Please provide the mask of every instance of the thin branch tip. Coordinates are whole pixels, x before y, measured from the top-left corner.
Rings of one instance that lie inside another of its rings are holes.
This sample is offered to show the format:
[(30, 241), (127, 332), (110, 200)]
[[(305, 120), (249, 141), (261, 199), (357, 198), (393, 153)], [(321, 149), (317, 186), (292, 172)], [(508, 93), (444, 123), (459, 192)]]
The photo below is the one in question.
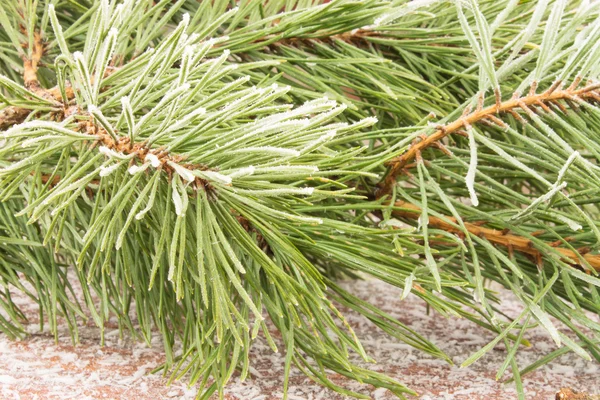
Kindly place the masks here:
[[(542, 252), (536, 248), (532, 240), (525, 237), (513, 234), (505, 229), (501, 231), (489, 228), (483, 227), (484, 222), (480, 223), (481, 224), (465, 222), (464, 225), (467, 231), (471, 234), (487, 240), (493, 244), (502, 246), (508, 248), (512, 251), (517, 251), (533, 257), (538, 261), (542, 256)], [(559, 248), (555, 241), (547, 244), (554, 248), (562, 257), (566, 261), (570, 264), (580, 266), (584, 266), (585, 262), (597, 271), (600, 271), (600, 255), (589, 254), (589, 249), (584, 248), (582, 252), (560, 247)], [(457, 220), (452, 217), (439, 218), (429, 215), (429, 225), (452, 233), (459, 234), (464, 232), (456, 226)], [(393, 206), (405, 209), (403, 210), (394, 210), (393, 214), (398, 217), (413, 219), (419, 218), (421, 214), (421, 209), (413, 204), (402, 201), (398, 201)]]
[[(599, 96), (595, 91), (600, 85), (596, 83), (579, 89), (572, 85), (567, 89), (560, 89), (558, 85), (553, 91), (546, 91), (540, 94), (530, 94), (522, 97), (515, 92), (511, 99), (506, 101), (483, 108), (471, 112), (470, 107), (466, 107), (461, 117), (446, 125), (438, 127), (436, 131), (417, 143), (411, 145), (405, 153), (387, 162), (388, 172), (383, 181), (379, 183), (378, 198), (391, 193), (391, 188), (395, 183), (398, 176), (404, 167), (416, 157), (417, 152), (421, 152), (447, 136), (457, 132), (465, 126), (475, 124), (483, 120), (493, 118), (494, 124), (499, 120), (495, 114), (509, 113), (523, 124), (525, 120), (514, 110), (519, 108), (531, 116), (534, 112), (530, 107), (540, 106), (546, 111), (551, 111), (548, 105), (559, 103), (563, 101), (567, 102), (571, 108), (576, 107), (575, 103), (571, 106), (574, 99), (580, 99), (586, 101), (594, 100)], [(537, 85), (532, 83), (532, 88), (536, 89)]]

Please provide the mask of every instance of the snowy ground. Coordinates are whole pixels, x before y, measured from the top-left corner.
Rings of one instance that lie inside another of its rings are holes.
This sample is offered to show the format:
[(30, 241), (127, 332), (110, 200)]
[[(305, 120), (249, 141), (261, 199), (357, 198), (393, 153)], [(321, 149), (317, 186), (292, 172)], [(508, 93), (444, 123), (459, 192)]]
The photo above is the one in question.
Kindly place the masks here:
[[(0, 333), (0, 399), (141, 399), (195, 398), (196, 390), (179, 381), (166, 388), (166, 379), (159, 375), (149, 375), (150, 371), (163, 360), (160, 343), (157, 336), (151, 348), (128, 340), (120, 340), (118, 329), (107, 329), (105, 347), (100, 346), (97, 328), (82, 328), (81, 344), (72, 347), (66, 326), (56, 345), (52, 336), (37, 331), (37, 326), (32, 325), (27, 339), (15, 343)], [(421, 399), (511, 399), (516, 397), (514, 387), (497, 382), (494, 375), (506, 356), (504, 346), (498, 346), (483, 359), (468, 368), (450, 365), (425, 355), (385, 335), (359, 316), (346, 313), (366, 349), (379, 362), (371, 368), (387, 373), (419, 392)], [(450, 355), (457, 365), (492, 339), (493, 335), (464, 320), (448, 320), (436, 315), (427, 315), (425, 307), (415, 296), (399, 302), (399, 291), (382, 283), (371, 281), (347, 282), (358, 295), (378, 305), (432, 340)], [(600, 393), (599, 364), (584, 361), (572, 354), (566, 354), (549, 365), (523, 378), (528, 399), (553, 399), (555, 391), (564, 386), (593, 393)], [(259, 341), (253, 346), (251, 378), (243, 382), (235, 379), (226, 389), (227, 399), (257, 399), (268, 400), (281, 398), (283, 361), (281, 355), (274, 355), (264, 341)], [(313, 383), (295, 371), (290, 382), (290, 399), (340, 399), (344, 398)], [(530, 332), (528, 339), (535, 345), (518, 353), (519, 365), (526, 366), (554, 349), (554, 344), (544, 331), (538, 329)], [(385, 391), (348, 383), (349, 388), (360, 390), (376, 399), (392, 399), (391, 395)], [(520, 307), (503, 291), (504, 307), (516, 313)], [(332, 375), (334, 382), (343, 383), (345, 378)], [(35, 306), (29, 309), (35, 316)]]

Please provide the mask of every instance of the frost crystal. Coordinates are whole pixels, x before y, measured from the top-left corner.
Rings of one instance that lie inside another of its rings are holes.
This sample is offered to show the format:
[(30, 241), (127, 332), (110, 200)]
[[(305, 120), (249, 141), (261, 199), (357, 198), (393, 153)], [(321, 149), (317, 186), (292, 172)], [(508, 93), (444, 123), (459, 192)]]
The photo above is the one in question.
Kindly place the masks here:
[(172, 193), (172, 197), (175, 208), (176, 215), (179, 216), (184, 216), (183, 211), (183, 204), (181, 196), (178, 190), (173, 190)]
[(100, 153), (106, 156), (113, 158), (122, 159), (126, 157), (124, 155), (113, 150), (106, 146), (100, 146), (98, 150)]
[(195, 176), (192, 171), (189, 170), (174, 162), (169, 161), (166, 163), (172, 167), (179, 176), (185, 180), (189, 182), (193, 182), (195, 180)]
[(214, 171), (203, 171), (199, 172), (200, 171), (196, 172), (200, 175), (205, 177), (210, 180), (219, 182), (225, 184), (231, 184), (232, 180), (233, 179), (229, 176), (224, 175)]
[(236, 178), (246, 176), (253, 175), (255, 171), (255, 167), (254, 166), (250, 166), (248, 167), (242, 168), (228, 175), (231, 178)]
[(102, 166), (100, 167), (100, 171), (99, 175), (102, 177), (105, 177), (109, 175), (119, 168), (121, 164), (119, 163), (115, 164), (114, 164), (108, 167)]
[(470, 155), (470, 161), (468, 171), (466, 177), (466, 183), (470, 196), (471, 201), (473, 206), (477, 207), (479, 203), (474, 187), (475, 181), (475, 177), (477, 169), (477, 145), (471, 126), (467, 127), (467, 132), (469, 137)]
[(157, 168), (159, 167), (161, 163), (157, 156), (151, 153), (148, 153), (145, 157), (145, 162), (149, 162), (152, 167)]
[(128, 169), (128, 172), (132, 175), (145, 171), (150, 165), (149, 163), (145, 163), (141, 166), (133, 165)]

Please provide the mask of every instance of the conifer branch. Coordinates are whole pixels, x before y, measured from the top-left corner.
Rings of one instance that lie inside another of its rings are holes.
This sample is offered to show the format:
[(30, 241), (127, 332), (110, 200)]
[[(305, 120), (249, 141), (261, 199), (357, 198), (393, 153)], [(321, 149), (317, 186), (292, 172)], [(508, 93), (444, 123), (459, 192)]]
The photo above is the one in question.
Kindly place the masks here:
[[(206, 165), (198, 164), (184, 163), (185, 157), (171, 154), (163, 148), (153, 148), (148, 146), (146, 142), (132, 142), (128, 136), (120, 136), (115, 139), (105, 129), (91, 121), (80, 122), (79, 129), (86, 134), (90, 135), (90, 139), (96, 139), (92, 145), (101, 144), (110, 150), (128, 156), (133, 156), (132, 161), (137, 160), (142, 164), (146, 162), (153, 162), (153, 167), (164, 172), (170, 177), (177, 173), (176, 168), (180, 166), (190, 171), (198, 170), (205, 171), (210, 170)], [(206, 188), (210, 187), (210, 183), (202, 178), (195, 176), (193, 188)], [(55, 177), (56, 182), (60, 181), (60, 177)], [(94, 118), (89, 113), (88, 116)]]
[[(484, 227), (478, 224), (466, 222), (464, 224), (466, 229), (470, 234), (487, 239), (491, 243), (505, 247), (509, 249), (533, 256), (537, 260), (542, 260), (543, 254), (536, 248), (531, 240), (521, 236), (512, 234), (506, 232)], [(580, 254), (568, 249), (557, 247), (555, 243), (548, 243), (548, 245), (554, 247), (556, 251), (562, 255), (569, 264), (584, 265), (582, 258), (591, 266), (596, 270), (600, 272), (600, 255), (586, 254)], [(448, 216), (441, 218), (429, 215), (429, 225), (443, 230), (448, 232), (460, 234), (464, 232), (458, 226), (456, 218)], [(421, 209), (413, 204), (402, 201), (397, 201), (394, 206), (402, 208), (404, 210), (393, 210), (394, 216), (410, 219), (418, 219), (421, 215)]]
[[(0, 291), (2, 314), (0, 330), (12, 337), (23, 335), (19, 307), (10, 297), (28, 281), (42, 318), (57, 335), (59, 317), (68, 321), (76, 342), (79, 319), (91, 314), (100, 329), (113, 315), (122, 328), (151, 339), (153, 329), (161, 332), (171, 379), (190, 376), (191, 384), (201, 383), (201, 397), (222, 392), (235, 370), (247, 374), (251, 345), (262, 329), (269, 344), (273, 325), (284, 343), (287, 381), (292, 364), (345, 396), (365, 397), (331, 382), (325, 368), (361, 382), (388, 389), (401, 398), (411, 390), (384, 375), (354, 365), (350, 352), (369, 360), (356, 334), (333, 302), (356, 311), (396, 338), (433, 356), (448, 359), (441, 350), (407, 326), (334, 284), (335, 277), (365, 274), (417, 295), (443, 316), (462, 316), (499, 335), (464, 363), (471, 364), (503, 340), (510, 350), (497, 378), (511, 365), (516, 382), (520, 380), (515, 354), (534, 318), (555, 341), (587, 359), (600, 359), (598, 344), (577, 328), (583, 325), (597, 336), (600, 330), (587, 311), (598, 314), (598, 278), (584, 267), (598, 270), (600, 167), (598, 85), (577, 89), (581, 81), (597, 82), (600, 29), (600, 5), (587, 2), (536, 2), (464, 0), (452, 7), (436, 0), (401, 1), (353, 0), (234, 2), (229, 0), (158, 2), (104, 0), (90, 13), (68, 2), (41, 0), (25, 6), (0, 1), (0, 62), (2, 143), (0, 149)], [(519, 318), (506, 317), (484, 284), (488, 277), (512, 291), (524, 307)], [(377, 197), (393, 192), (402, 202), (366, 199), (364, 188), (387, 172)], [(423, 128), (437, 114), (454, 118), (469, 98), (475, 108), (448, 125)], [(42, 89), (41, 56), (60, 86)], [(72, 279), (80, 281), (86, 303), (72, 303)], [(469, 151), (442, 140), (452, 134), (467, 137)], [(449, 157), (422, 162), (429, 147), (438, 149)], [(424, 220), (418, 233), (397, 221)], [(551, 79), (558, 83), (536, 95), (537, 83)], [(403, 170), (416, 178), (404, 185), (394, 183)], [(525, 94), (502, 102), (501, 91)], [(470, 212), (463, 200), (486, 205)], [(484, 94), (493, 91), (492, 106), (486, 107)], [(184, 353), (173, 355), (178, 337)], [(129, 319), (134, 306), (139, 325)], [(558, 82), (574, 82), (565, 90)], [(527, 120), (527, 129), (514, 129)]]
[[(69, 86), (65, 88), (67, 99), (63, 99), (59, 88), (56, 86), (50, 89), (43, 88), (40, 84), (37, 75), (41, 59), (44, 53), (44, 45), (43, 40), (39, 32), (35, 31), (32, 51), (30, 57), (23, 55), (23, 80), (25, 88), (29, 90), (40, 97), (65, 104), (69, 100), (74, 99), (74, 93), (73, 88)], [(16, 106), (9, 106), (0, 110), (0, 130), (5, 130), (14, 125), (20, 124), (28, 117), (32, 110), (24, 107)]]
[[(44, 51), (41, 35), (36, 31), (34, 34), (34, 39), (33, 46), (30, 57), (23, 56), (23, 78), (25, 87), (34, 93), (44, 96), (49, 93), (55, 100), (57, 94), (59, 99), (60, 97), (58, 89), (50, 93), (41, 88), (37, 77), (37, 73), (40, 61)], [(24, 121), (30, 113), (31, 110), (22, 107), (14, 106), (8, 106), (0, 111), (0, 130), (4, 130), (9, 128)]]
[(460, 133), (464, 128), (486, 120), (496, 123), (497, 119), (496, 115), (508, 113), (518, 117), (515, 110), (520, 109), (526, 112), (532, 112), (529, 108), (539, 106), (545, 110), (549, 106), (562, 101), (568, 102), (577, 99), (588, 101), (597, 101), (599, 97), (598, 89), (600, 85), (596, 83), (579, 89), (572, 85), (566, 89), (558, 89), (559, 82), (540, 94), (530, 93), (524, 97), (516, 94), (509, 100), (483, 108), (478, 108), (472, 112), (467, 108), (462, 116), (449, 124), (438, 127), (434, 133), (423, 137), (409, 148), (405, 153), (387, 162), (388, 170), (386, 176), (379, 184), (376, 196), (379, 198), (391, 193), (398, 176), (402, 171), (419, 153), (448, 136), (455, 133)]
[[(34, 83), (30, 83), (30, 85), (37, 86), (34, 93), (46, 99), (59, 103), (58, 107), (62, 106), (63, 110), (67, 108), (69, 101), (73, 100), (75, 96), (75, 89), (70, 85), (65, 85), (65, 91), (66, 99), (64, 99), (58, 86), (47, 89), (41, 87), (37, 81)], [(24, 122), (32, 111), (32, 110), (24, 107), (16, 106), (8, 106), (1, 110), (0, 111), (0, 130), (6, 130), (13, 126)], [(106, 69), (104, 76), (105, 78), (109, 76), (118, 69), (114, 68), (112, 69)], [(92, 77), (92, 83), (94, 78)]]
[[(32, 111), (32, 110), (24, 107), (16, 106), (8, 106), (1, 110), (0, 111), (0, 130), (5, 130), (13, 126), (24, 122)], [(38, 87), (36, 93), (47, 99), (62, 103), (64, 107), (68, 101), (73, 99), (75, 95), (73, 88), (68, 85), (65, 89), (67, 97), (66, 102), (63, 98), (58, 87), (54, 87), (50, 89), (45, 89), (38, 86)], [(39, 86), (39, 83), (35, 83)]]

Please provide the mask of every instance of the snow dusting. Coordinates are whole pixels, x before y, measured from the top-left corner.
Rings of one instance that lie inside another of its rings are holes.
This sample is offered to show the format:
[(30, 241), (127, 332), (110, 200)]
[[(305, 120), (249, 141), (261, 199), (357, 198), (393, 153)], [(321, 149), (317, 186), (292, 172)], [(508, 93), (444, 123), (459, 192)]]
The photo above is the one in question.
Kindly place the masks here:
[[(127, 336), (120, 336), (116, 323), (108, 323), (105, 329), (105, 347), (100, 346), (100, 331), (91, 325), (81, 327), (79, 345), (72, 346), (66, 324), (62, 328), (57, 343), (48, 332), (40, 332), (37, 323), (37, 306), (21, 295), (14, 300), (23, 307), (31, 323), (27, 328), (30, 336), (20, 341), (12, 341), (0, 333), (0, 398), (5, 399), (170, 399), (194, 399), (198, 388), (188, 388), (185, 382), (175, 382), (167, 388), (167, 379), (159, 374), (149, 373), (164, 360), (158, 333), (154, 334), (150, 347)], [(492, 339), (492, 334), (463, 319), (446, 319), (434, 313), (428, 315), (424, 303), (412, 294), (401, 302), (402, 290), (377, 281), (343, 282), (343, 287), (380, 307), (434, 342), (453, 359), (453, 366), (420, 352), (380, 331), (364, 318), (344, 309), (349, 323), (361, 339), (366, 350), (378, 362), (367, 367), (390, 375), (418, 392), (421, 399), (516, 399), (515, 387), (495, 381), (495, 375), (506, 354), (505, 346), (499, 345), (481, 360), (467, 368), (459, 368), (460, 363)], [(552, 399), (556, 391), (565, 386), (592, 393), (600, 393), (600, 384), (597, 379), (600, 372), (597, 364), (583, 360), (570, 353), (556, 359), (551, 364), (523, 377), (527, 399)], [(250, 374), (244, 383), (236, 375), (225, 391), (226, 399), (244, 399), (269, 400), (282, 398), (284, 360), (280, 354), (274, 354), (263, 339), (259, 338), (252, 348)], [(345, 398), (314, 383), (293, 367), (290, 379), (289, 399), (340, 400)], [(520, 351), (517, 356), (521, 366), (525, 366), (557, 348), (543, 328), (536, 328), (526, 336), (534, 346)], [(349, 381), (340, 375), (330, 372), (329, 377), (336, 383), (361, 392), (375, 399), (394, 399), (390, 392)], [(521, 306), (505, 291), (500, 291), (504, 309), (509, 315), (518, 315)], [(282, 346), (278, 335), (274, 332), (277, 345)]]

